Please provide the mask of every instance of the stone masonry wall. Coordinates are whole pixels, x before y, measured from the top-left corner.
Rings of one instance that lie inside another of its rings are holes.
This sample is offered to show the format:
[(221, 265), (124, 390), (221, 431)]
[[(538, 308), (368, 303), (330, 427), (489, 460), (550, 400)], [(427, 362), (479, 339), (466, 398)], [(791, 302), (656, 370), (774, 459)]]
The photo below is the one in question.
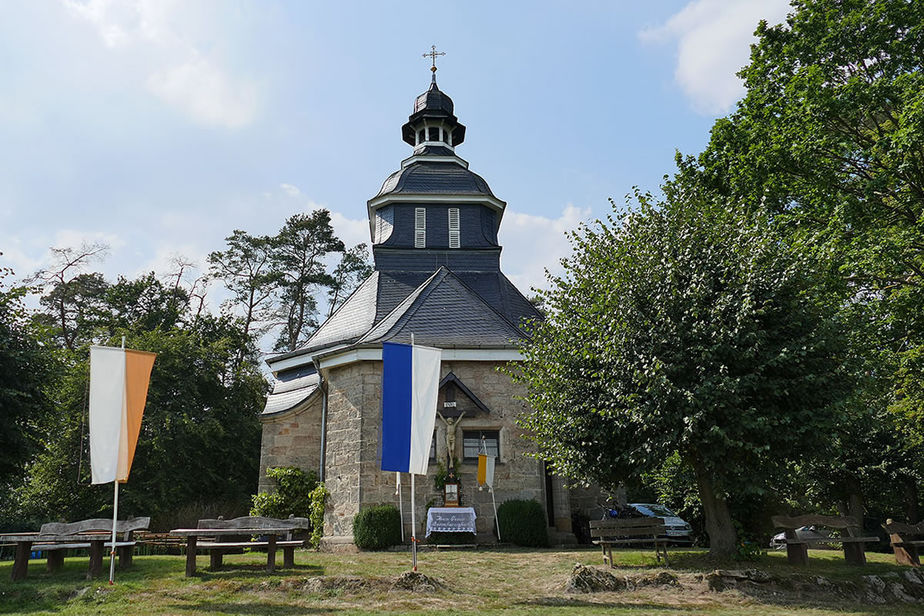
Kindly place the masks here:
[(294, 466), (309, 471), (319, 472), (320, 463), (321, 417), (321, 398), (318, 394), (307, 404), (287, 412), (261, 419), (262, 427), (260, 470), (258, 492), (264, 492), (275, 488), (273, 480), (266, 477), (266, 468), (281, 466)]
[[(468, 412), (461, 421), (456, 438), (456, 458), (462, 460), (463, 430), (500, 430), (500, 455), (495, 472), (495, 495), (498, 506), (508, 499), (533, 499), (545, 504), (544, 476), (541, 462), (524, 455), (534, 448), (514, 422), (516, 415), (527, 410), (524, 404), (514, 398), (523, 391), (506, 376), (496, 370), (500, 362), (452, 362), (442, 363), (441, 378), (452, 372), (490, 409), (490, 414)], [(364, 370), (364, 391), (368, 394), (362, 416), (362, 441), (360, 459), (360, 504), (398, 503), (395, 493), (395, 474), (379, 471), (379, 440), (381, 421), (381, 362), (365, 362), (372, 370)], [(456, 475), (461, 479), (463, 505), (476, 508), (478, 533), (491, 534), (494, 521), (490, 492), (477, 490), (477, 463), (462, 461)], [(431, 460), (428, 476), (416, 478), (416, 492), (418, 536), (423, 537), (427, 503), (441, 501), (441, 495), (433, 488), (439, 460), (446, 461), (445, 426), (438, 417), (436, 422), (437, 460)], [(402, 489), (406, 534), (410, 534), (410, 478), (405, 474)]]
[(325, 371), (321, 376), (327, 381), (328, 393), (327, 435), (325, 457), (325, 484), (330, 494), (325, 519), (324, 536), (336, 542), (352, 537), (352, 518), (359, 511), (360, 497), (360, 448), (364, 415), (368, 409), (378, 406), (373, 380), (381, 380), (381, 362), (358, 362), (336, 367)]

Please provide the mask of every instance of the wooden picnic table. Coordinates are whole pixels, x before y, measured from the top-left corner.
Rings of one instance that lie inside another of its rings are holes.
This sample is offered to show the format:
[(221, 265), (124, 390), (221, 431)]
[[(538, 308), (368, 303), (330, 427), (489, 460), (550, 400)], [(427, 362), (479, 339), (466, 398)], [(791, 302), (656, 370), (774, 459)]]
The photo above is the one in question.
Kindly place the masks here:
[[(32, 550), (45, 552), (48, 571), (54, 571), (60, 568), (63, 563), (64, 551), (70, 549), (89, 548), (89, 564), (87, 578), (90, 579), (100, 575), (106, 546), (112, 546), (111, 532), (101, 531), (71, 533), (66, 535), (37, 532), (0, 534), (0, 543), (15, 544), (15, 554), (11, 580), (16, 581), (25, 579)], [(131, 564), (131, 548), (135, 545), (135, 541), (117, 541), (115, 546), (119, 551), (120, 568)]]
[[(192, 529), (174, 529), (169, 532), (173, 535), (186, 538), (186, 577), (195, 575), (197, 549), (210, 550), (210, 568), (214, 570), (221, 568), (223, 553), (230, 549), (262, 547), (267, 548), (267, 572), (272, 573), (275, 569), (275, 556), (277, 547), (283, 548), (285, 569), (294, 567), (294, 548), (305, 545), (303, 540), (286, 540), (294, 531), (310, 529), (310, 522), (302, 517), (288, 520), (274, 520), (266, 518), (239, 518), (231, 521), (217, 520), (199, 521), (204, 527)], [(224, 537), (240, 537), (243, 536), (260, 536), (266, 538), (259, 541), (213, 541)], [(212, 541), (199, 543), (199, 538), (214, 539)], [(209, 527), (208, 522), (212, 522), (214, 527)]]

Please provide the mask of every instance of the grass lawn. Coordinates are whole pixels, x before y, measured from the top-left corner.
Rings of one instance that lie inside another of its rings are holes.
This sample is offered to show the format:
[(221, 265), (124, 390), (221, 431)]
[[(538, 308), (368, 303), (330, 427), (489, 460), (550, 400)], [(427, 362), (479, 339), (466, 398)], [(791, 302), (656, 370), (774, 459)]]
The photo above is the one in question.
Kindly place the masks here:
[(900, 604), (874, 605), (852, 603), (832, 592), (829, 596), (807, 598), (791, 593), (784, 596), (756, 595), (736, 590), (710, 591), (701, 576), (717, 568), (735, 569), (756, 568), (782, 575), (821, 575), (833, 580), (856, 580), (861, 576), (902, 572), (889, 554), (868, 554), (870, 564), (860, 569), (844, 564), (841, 551), (812, 551), (808, 569), (787, 566), (784, 553), (768, 553), (759, 563), (712, 562), (702, 550), (672, 550), (670, 569), (658, 568), (650, 551), (620, 551), (616, 575), (638, 576), (668, 570), (679, 578), (680, 586), (651, 586), (629, 591), (570, 595), (564, 588), (575, 563), (603, 567), (598, 550), (577, 548), (538, 550), (513, 549), (489, 550), (421, 551), (418, 570), (446, 585), (444, 589), (420, 593), (390, 589), (395, 577), (410, 569), (410, 554), (405, 552), (342, 554), (296, 551), (296, 568), (265, 574), (265, 554), (227, 555), (225, 571), (207, 572), (208, 556), (198, 557), (200, 576), (185, 579), (183, 556), (136, 556), (132, 571), (117, 573), (115, 586), (109, 587), (105, 579), (85, 581), (87, 558), (68, 558), (62, 571), (46, 574), (43, 561), (31, 561), (28, 580), (10, 583), (11, 561), (0, 562), (0, 614), (73, 614), (206, 615), (253, 615), (284, 616), (307, 614), (455, 614), (566, 615), (619, 614), (642, 616), (656, 614), (763, 615), (768, 614), (821, 615), (899, 615), (924, 613), (923, 607)]

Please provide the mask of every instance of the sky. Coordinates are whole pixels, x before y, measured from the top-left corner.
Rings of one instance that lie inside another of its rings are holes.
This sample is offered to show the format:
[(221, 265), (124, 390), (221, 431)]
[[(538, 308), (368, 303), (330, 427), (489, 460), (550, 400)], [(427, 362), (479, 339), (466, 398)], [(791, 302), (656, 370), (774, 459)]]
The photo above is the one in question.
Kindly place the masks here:
[(92, 267), (110, 277), (169, 272), (176, 255), (201, 265), (235, 228), (254, 234), (275, 233), (289, 216), (321, 207), (330, 209), (336, 231), (347, 244), (369, 241), (365, 204), (411, 151), (399, 133), (417, 96), (429, 87), (431, 44), (447, 54), (437, 60), (439, 87), (454, 99), (456, 115), (467, 128), (465, 143), (455, 150), (507, 205), (500, 231), (503, 270), (527, 295), (570, 251), (565, 232), (610, 212), (609, 198), (621, 203), (634, 186), (656, 192), (663, 176), (673, 171), (675, 153), (696, 154), (703, 148), (714, 120), (731, 112), (744, 90), (735, 74), (746, 62), (757, 21), (781, 22), (789, 9), (786, 0), (537, 1), (420, 3), (277, 0), (34, 0), (4, 3), (0, 31), (0, 263), (23, 277), (48, 264), (50, 247), (78, 246), (84, 241), (103, 241), (111, 247), (105, 259)]

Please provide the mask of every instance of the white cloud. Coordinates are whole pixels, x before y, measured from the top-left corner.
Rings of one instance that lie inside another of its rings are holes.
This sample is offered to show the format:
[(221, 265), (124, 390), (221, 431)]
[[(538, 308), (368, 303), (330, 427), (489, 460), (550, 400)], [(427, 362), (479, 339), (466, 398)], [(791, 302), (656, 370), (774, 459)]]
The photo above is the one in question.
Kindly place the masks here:
[(253, 81), (233, 75), (221, 65), (220, 59), (205, 53), (203, 49), (214, 49), (202, 24), (208, 21), (189, 19), (188, 12), (196, 7), (174, 0), (62, 0), (69, 13), (93, 26), (105, 46), (120, 56), (128, 56), (144, 76), (143, 80), (149, 92), (198, 123), (208, 126), (238, 128), (250, 124), (257, 115), (259, 106), (259, 89)]
[(661, 26), (644, 30), (639, 35), (642, 40), (658, 42), (673, 41), (677, 46), (677, 62), (675, 70), (675, 79), (698, 112), (708, 115), (726, 113), (743, 94), (744, 88), (736, 73), (748, 62), (751, 44), (754, 40), (753, 32), (762, 18), (773, 24), (782, 21), (790, 8), (788, 0), (693, 0)]
[(588, 208), (581, 208), (568, 204), (558, 218), (550, 218), (506, 210), (500, 231), (500, 242), (503, 247), (502, 258), (502, 266), (505, 273), (524, 294), (531, 295), (531, 288), (546, 288), (546, 269), (553, 273), (561, 273), (560, 260), (571, 253), (570, 244), (565, 234), (569, 231), (576, 229), (579, 223), (589, 219), (592, 211)]
[(206, 59), (197, 56), (182, 64), (156, 72), (148, 77), (147, 84), (150, 91), (169, 104), (182, 110), (194, 119), (205, 125), (237, 128), (248, 125), (255, 115), (257, 107), (257, 92), (254, 85), (246, 82), (234, 82), (223, 72)]
[(104, 244), (111, 250), (118, 250), (126, 245), (125, 240), (116, 234), (97, 231), (87, 231), (71, 229), (62, 229), (55, 232), (51, 246), (58, 248), (78, 248), (84, 244), (97, 243)]
[(357, 219), (351, 219), (338, 212), (332, 210), (331, 215), (331, 222), (336, 234), (344, 243), (348, 248), (354, 246), (359, 243), (365, 243), (368, 247), (370, 244), (370, 236), (369, 223), (367, 218)]
[[(303, 194), (297, 186), (285, 183), (281, 183), (280, 187), (288, 196), (293, 197), (297, 197)], [(264, 193), (268, 195), (271, 193)]]
[(38, 270), (43, 266), (43, 262), (41, 258), (37, 258), (28, 248), (23, 246), (21, 240), (16, 237), (0, 237), (0, 268), (7, 267), (11, 268), (14, 272), (17, 279), (21, 279), (26, 277)]

